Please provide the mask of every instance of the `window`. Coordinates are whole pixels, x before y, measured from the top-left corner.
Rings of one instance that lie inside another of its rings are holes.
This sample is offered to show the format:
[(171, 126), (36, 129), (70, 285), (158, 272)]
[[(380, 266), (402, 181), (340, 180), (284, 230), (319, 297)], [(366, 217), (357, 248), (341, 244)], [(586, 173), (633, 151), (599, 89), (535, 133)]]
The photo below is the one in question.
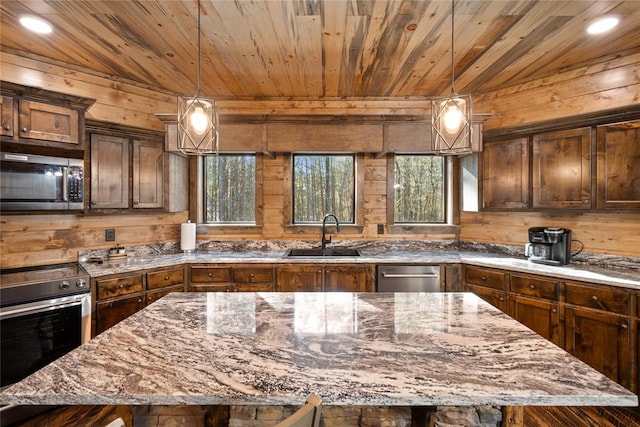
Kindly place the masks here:
[(341, 223), (354, 224), (355, 220), (356, 169), (354, 155), (308, 155), (294, 154), (292, 175), (293, 183), (293, 224), (317, 223), (321, 222), (325, 214), (330, 212), (335, 214)]
[(393, 201), (394, 223), (410, 224), (445, 223), (446, 219), (445, 212), (446, 191), (445, 180), (445, 161), (443, 156), (414, 155), (395, 155), (393, 173)]
[(232, 155), (208, 156), (204, 158), (204, 222), (211, 224), (254, 224), (256, 219), (256, 156), (252, 154)]

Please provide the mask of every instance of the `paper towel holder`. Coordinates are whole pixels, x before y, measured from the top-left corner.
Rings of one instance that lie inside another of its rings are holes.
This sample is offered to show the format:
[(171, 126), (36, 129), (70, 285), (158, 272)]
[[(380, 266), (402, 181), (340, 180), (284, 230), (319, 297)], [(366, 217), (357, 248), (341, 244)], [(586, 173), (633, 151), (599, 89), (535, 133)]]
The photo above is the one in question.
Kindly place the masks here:
[(181, 244), (180, 242), (181, 250), (185, 253), (191, 253), (195, 250), (196, 242), (196, 224), (191, 222), (189, 219), (187, 222), (181, 224)]

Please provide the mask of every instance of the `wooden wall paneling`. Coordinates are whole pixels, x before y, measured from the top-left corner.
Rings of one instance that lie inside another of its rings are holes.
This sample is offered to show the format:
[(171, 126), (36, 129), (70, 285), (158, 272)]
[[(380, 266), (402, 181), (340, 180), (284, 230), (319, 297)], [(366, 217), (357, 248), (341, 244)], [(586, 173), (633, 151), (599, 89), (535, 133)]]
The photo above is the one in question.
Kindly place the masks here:
[[(461, 240), (522, 246), (524, 251), (524, 244), (528, 242), (527, 231), (529, 227), (544, 226), (567, 228), (572, 229), (572, 239), (581, 241), (584, 245), (584, 252), (619, 255), (636, 257), (640, 256), (640, 215), (632, 212), (597, 212), (589, 213), (583, 212), (579, 214), (564, 210), (557, 210), (548, 212), (461, 212)], [(573, 251), (579, 249), (579, 245), (573, 244)]]
[(274, 152), (317, 151), (325, 153), (334, 152), (349, 152), (353, 153), (372, 152), (381, 152), (383, 143), (382, 124), (301, 124), (294, 126), (289, 124), (267, 123), (267, 151)]
[(96, 102), (87, 110), (87, 118), (145, 128), (163, 130), (162, 122), (153, 115), (158, 112), (175, 112), (177, 108), (176, 97), (163, 91), (128, 82), (109, 76), (99, 74), (76, 68), (72, 68), (67, 64), (60, 64), (48, 63), (15, 54), (2, 51), (0, 55), (0, 68), (3, 80), (28, 86), (39, 86), (48, 90), (75, 95), (95, 98)]
[(423, 122), (421, 123), (390, 123), (384, 125), (385, 134), (384, 135), (384, 152), (391, 152), (411, 154), (414, 153), (429, 153), (433, 152), (433, 145), (431, 137), (431, 126), (430, 122)]

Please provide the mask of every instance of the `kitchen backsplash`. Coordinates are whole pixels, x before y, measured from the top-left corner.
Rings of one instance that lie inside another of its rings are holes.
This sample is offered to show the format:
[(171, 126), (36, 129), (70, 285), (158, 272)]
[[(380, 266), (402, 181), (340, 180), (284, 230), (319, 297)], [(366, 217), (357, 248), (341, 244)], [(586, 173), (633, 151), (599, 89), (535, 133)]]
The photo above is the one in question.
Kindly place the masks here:
[[(332, 243), (330, 247), (356, 248), (374, 253), (388, 253), (394, 251), (416, 252), (441, 251), (456, 251), (486, 253), (520, 258), (524, 258), (524, 245), (517, 246), (481, 243), (466, 241), (416, 241), (412, 240), (366, 241), (360, 241), (341, 240)], [(283, 240), (247, 240), (237, 241), (197, 241), (196, 246), (196, 252), (283, 252), (289, 249), (296, 249), (309, 248), (318, 246), (318, 242), (313, 241)], [(640, 270), (640, 258), (588, 253), (583, 252), (572, 258), (571, 264), (608, 268), (635, 269)], [(176, 254), (181, 253), (180, 242), (164, 243), (125, 247), (128, 256), (142, 256)], [(91, 257), (107, 258), (109, 249), (98, 249), (79, 252), (79, 261), (85, 261)]]

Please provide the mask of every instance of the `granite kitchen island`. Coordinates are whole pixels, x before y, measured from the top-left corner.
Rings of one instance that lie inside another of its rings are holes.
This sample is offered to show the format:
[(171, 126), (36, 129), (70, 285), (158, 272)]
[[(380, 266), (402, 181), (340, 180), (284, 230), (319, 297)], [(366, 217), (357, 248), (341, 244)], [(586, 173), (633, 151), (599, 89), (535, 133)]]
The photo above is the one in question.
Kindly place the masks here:
[(559, 406), (637, 406), (637, 396), (473, 295), (469, 293), (171, 293), (0, 394), (1, 404), (94, 405), (298, 405), (312, 391), (322, 396), (324, 405), (419, 406), (451, 405), (456, 406), (493, 405), (504, 407), (544, 405)]

